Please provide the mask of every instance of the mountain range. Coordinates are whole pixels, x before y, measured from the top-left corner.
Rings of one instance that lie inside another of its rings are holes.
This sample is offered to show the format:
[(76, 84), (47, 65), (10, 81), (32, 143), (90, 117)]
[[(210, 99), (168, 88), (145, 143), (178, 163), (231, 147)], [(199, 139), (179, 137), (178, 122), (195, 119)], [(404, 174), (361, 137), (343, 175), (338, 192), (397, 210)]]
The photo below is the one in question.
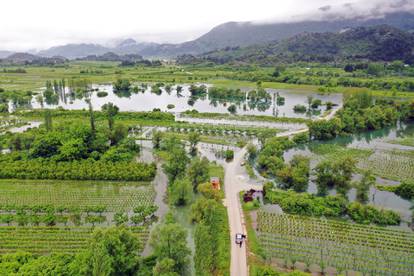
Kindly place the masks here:
[(414, 31), (414, 14), (406, 12), (389, 13), (381, 18), (372, 19), (368, 18), (338, 19), (317, 21), (311, 20), (307, 20), (298, 22), (258, 24), (251, 22), (230, 22), (222, 24), (214, 28), (209, 32), (194, 40), (178, 44), (162, 44), (143, 42), (137, 42), (132, 39), (127, 39), (118, 44), (114, 47), (107, 47), (97, 44), (71, 44), (53, 47), (39, 52), (38, 55), (47, 57), (60, 56), (70, 59), (80, 58), (92, 55), (101, 55), (108, 52), (122, 55), (129, 54), (138, 54), (148, 58), (170, 58), (185, 54), (195, 55), (227, 47), (241, 46), (242, 47), (286, 39), (305, 32), (338, 32), (344, 29), (364, 26), (387, 25), (398, 28), (405, 31)]
[(302, 33), (283, 40), (262, 44), (244, 47), (227, 47), (223, 49), (209, 52), (195, 56), (191, 55), (185, 55), (177, 57), (177, 62), (183, 64), (193, 63), (212, 62), (218, 64), (231, 63), (244, 64), (272, 65), (285, 62), (287, 63), (300, 61), (309, 62), (332, 62), (348, 60), (392, 61), (397, 60), (401, 60), (407, 63), (414, 63), (414, 34), (386, 25), (379, 25), (381, 26), (349, 28), (340, 32), (308, 33)]

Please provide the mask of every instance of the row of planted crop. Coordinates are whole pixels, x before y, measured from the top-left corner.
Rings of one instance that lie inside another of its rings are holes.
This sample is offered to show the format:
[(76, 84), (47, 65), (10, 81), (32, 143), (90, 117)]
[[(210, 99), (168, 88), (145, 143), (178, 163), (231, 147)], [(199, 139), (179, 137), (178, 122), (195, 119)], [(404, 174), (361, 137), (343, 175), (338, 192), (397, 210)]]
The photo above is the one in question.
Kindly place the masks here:
[[(356, 264), (356, 260), (365, 264), (367, 268), (362, 271), (371, 270), (379, 271), (378, 276), (388, 270), (392, 271), (392, 275), (411, 275), (414, 267), (414, 250), (411, 232), (393, 231), (384, 228), (374, 227), (374, 231), (369, 231), (373, 228), (367, 226), (363, 227), (359, 226), (352, 229), (353, 224), (323, 219), (307, 218), (296, 216), (272, 214), (265, 212), (258, 212), (258, 228), (261, 244), (269, 256), (299, 260), (308, 263), (324, 264), (341, 268), (345, 267), (360, 270), (361, 266)], [(392, 232), (397, 232), (395, 243), (385, 245), (381, 243), (384, 236), (392, 240)], [(359, 232), (361, 228), (365, 230), (366, 239), (360, 238), (354, 239), (354, 235)], [(347, 227), (347, 231), (342, 230)]]
[[(48, 227), (36, 226), (34, 227), (0, 227), (0, 254), (15, 252), (21, 250), (34, 253), (47, 254), (53, 252), (59, 252), (70, 253), (77, 252), (81, 249), (86, 247), (88, 241), (94, 228), (92, 227)], [(147, 227), (130, 227), (128, 228), (143, 242), (140, 244), (144, 244), (148, 238), (149, 234)]]
[(115, 186), (111, 194), (106, 195), (98, 189), (94, 192), (86, 190), (72, 191), (74, 190), (50, 191), (32, 190), (26, 192), (22, 190), (12, 191), (2, 187), (2, 194), (0, 194), (0, 202), (1, 200), (0, 210), (12, 211), (22, 209), (38, 212), (54, 210), (59, 212), (68, 211), (75, 211), (96, 212), (126, 210), (131, 209), (140, 205), (151, 205), (155, 195), (153, 189), (138, 190), (126, 189), (116, 190)]
[[(68, 212), (56, 214), (54, 209), (44, 209), (40, 212), (33, 212), (32, 209), (28, 210), (21, 209), (14, 212), (0, 212), (0, 224), (5, 224), (9, 225), (15, 223), (20, 226), (31, 225), (36, 226), (40, 224), (43, 224), (47, 226), (53, 226), (60, 223), (66, 225), (70, 222), (74, 225), (92, 224), (93, 225), (107, 223), (107, 215), (113, 216), (109, 213), (102, 215), (103, 209), (101, 208), (92, 209), (94, 213), (98, 213), (100, 215), (94, 215), (87, 212), (86, 215), (79, 212)], [(159, 207), (153, 205), (149, 206), (142, 205), (136, 207), (133, 209), (134, 215), (129, 217), (128, 213), (119, 212), (114, 214), (112, 222), (118, 225), (128, 223), (128, 222), (133, 225), (138, 225), (148, 223), (156, 220), (155, 213)]]
[(321, 243), (320, 241), (301, 239), (284, 235), (279, 236), (275, 235), (267, 236), (260, 232), (259, 237), (261, 245), (265, 250), (268, 257), (275, 257), (287, 259), (293, 262), (298, 261), (310, 264), (314, 263), (323, 266), (333, 266), (340, 270), (345, 268), (365, 272), (370, 271), (373, 269), (384, 272), (389, 270), (394, 275), (411, 275), (414, 264), (413, 254), (382, 250), (378, 250), (370, 248), (356, 247), (357, 248), (347, 247), (343, 248), (340, 244)]
[[(362, 254), (365, 258), (378, 261), (378, 257), (382, 258), (386, 256), (388, 261), (413, 263), (414, 265), (413, 253), (383, 249), (379, 247), (375, 248), (363, 245), (358, 246), (332, 241), (310, 239), (293, 236), (273, 234), (259, 232), (261, 241), (271, 250), (276, 250), (282, 247), (295, 249), (294, 248), (302, 246), (301, 252), (311, 254), (321, 255), (321, 252), (325, 254), (327, 258), (340, 256), (341, 259), (353, 259)], [(277, 247), (273, 246), (276, 244), (280, 245)]]
[[(414, 248), (414, 234), (413, 232), (374, 226), (349, 223), (333, 220), (287, 215), (282, 216), (265, 212), (259, 212), (258, 219), (266, 223), (260, 224), (262, 228), (271, 227), (265, 231), (282, 231), (291, 229), (291, 231), (297, 231), (297, 234), (310, 235), (324, 235), (326, 236), (336, 234), (337, 237), (348, 236), (357, 238), (358, 237), (364, 241), (375, 240), (406, 243)], [(281, 224), (285, 227), (280, 228)]]
[(262, 133), (276, 134), (278, 130), (274, 129), (261, 128), (253, 127), (245, 127), (229, 126), (207, 125), (172, 125), (167, 128), (169, 131), (182, 133), (183, 132), (195, 132), (205, 134), (219, 134), (238, 135), (242, 135), (253, 136)]
[[(401, 239), (390, 236), (384, 238), (367, 233), (360, 233), (360, 234), (341, 231), (336, 232), (331, 230), (327, 230), (317, 229), (309, 227), (304, 227), (299, 224), (296, 228), (293, 224), (289, 226), (279, 227), (272, 227), (272, 231), (275, 233), (281, 233), (285, 234), (294, 235), (300, 237), (338, 241), (346, 243), (359, 244), (364, 244), (368, 246), (381, 246), (392, 249), (397, 248), (400, 250), (404, 249), (406, 250), (410, 250), (414, 252), (413, 243), (406, 239)], [(265, 230), (264, 226), (261, 230)]]

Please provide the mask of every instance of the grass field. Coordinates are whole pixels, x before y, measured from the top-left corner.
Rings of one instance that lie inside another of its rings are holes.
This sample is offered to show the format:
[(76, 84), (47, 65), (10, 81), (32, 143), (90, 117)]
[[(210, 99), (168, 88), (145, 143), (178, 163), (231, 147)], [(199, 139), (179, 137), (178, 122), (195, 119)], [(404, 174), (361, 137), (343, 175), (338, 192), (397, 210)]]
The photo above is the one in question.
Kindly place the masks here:
[[(118, 63), (114, 62), (73, 61), (62, 66), (50, 67), (36, 67), (28, 66), (24, 67), (27, 73), (7, 73), (0, 70), (0, 87), (8, 90), (25, 91), (31, 91), (35, 92), (44, 87), (47, 80), (76, 79), (86, 79), (91, 83), (110, 83), (120, 78), (126, 78), (132, 81), (141, 82), (188, 83), (207, 82), (217, 86), (237, 88), (254, 88), (258, 85), (256, 81), (239, 80), (246, 79), (268, 78), (273, 72), (274, 68), (255, 68), (235, 70), (224, 66), (207, 67), (179, 66), (145, 67), (118, 67)], [(289, 83), (268, 82), (264, 81), (261, 85), (265, 88), (284, 89), (289, 89), (316, 92), (321, 87), (317, 85), (308, 85)], [(303, 78), (307, 78), (307, 69), (297, 66), (287, 68), (288, 72)], [(341, 76), (350, 77), (340, 68), (315, 68), (312, 70), (320, 70)], [(345, 93), (353, 93), (368, 90), (364, 88), (336, 87), (334, 92)], [(397, 97), (414, 97), (414, 93), (406, 92), (397, 92), (392, 96)], [(374, 95), (391, 96), (390, 91), (371, 90)], [(388, 80), (403, 81), (404, 77), (387, 77), (385, 76), (381, 79)], [(312, 76), (312, 78), (319, 79), (326, 79), (326, 76)]]

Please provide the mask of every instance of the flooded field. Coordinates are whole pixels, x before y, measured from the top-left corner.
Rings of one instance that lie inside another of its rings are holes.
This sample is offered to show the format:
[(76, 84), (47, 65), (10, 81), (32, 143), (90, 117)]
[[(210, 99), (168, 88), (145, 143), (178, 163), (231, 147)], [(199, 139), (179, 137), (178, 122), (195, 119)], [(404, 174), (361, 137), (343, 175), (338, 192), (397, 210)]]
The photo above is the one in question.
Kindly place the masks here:
[[(377, 155), (399, 153), (412, 154), (414, 151), (414, 147), (388, 143), (398, 138), (411, 137), (414, 133), (414, 124), (399, 124), (398, 126), (377, 131), (373, 131), (345, 137), (339, 137), (333, 140), (326, 142), (313, 142), (307, 145), (290, 149), (284, 153), (285, 162), (289, 162), (293, 156), (298, 154), (311, 157), (311, 170), (324, 158), (328, 156), (320, 153), (320, 148), (324, 146), (340, 146), (349, 149), (358, 149), (368, 151), (368, 156), (363, 158), (357, 158), (358, 162), (357, 167), (361, 169), (370, 169), (377, 177), (377, 183), (383, 185), (396, 185), (401, 181), (392, 178), (395, 177), (401, 178), (404, 174), (409, 174), (414, 171), (413, 167), (405, 167), (407, 161), (402, 158), (387, 158), (388, 161), (380, 160), (375, 160)], [(411, 216), (411, 202), (400, 197), (391, 192), (385, 191), (381, 191), (371, 186), (369, 194), (369, 202), (377, 206), (392, 209), (400, 213), (404, 219), (409, 220)], [(309, 180), (308, 192), (316, 194), (317, 188), (312, 178)], [(356, 191), (353, 187), (348, 194), (349, 201), (354, 201), (356, 196)], [(359, 180), (361, 176), (355, 173), (353, 180)], [(330, 190), (329, 194), (336, 194), (336, 190)], [(414, 158), (407, 160), (413, 163)], [(388, 172), (385, 166), (391, 167)], [(395, 163), (390, 164), (385, 164), (391, 161)], [(394, 160), (401, 163), (396, 164)]]
[[(271, 100), (253, 102), (247, 98), (247, 89), (245, 99), (217, 99), (211, 98), (208, 94), (203, 97), (192, 97), (189, 89), (190, 85), (180, 85), (182, 92), (177, 92), (177, 85), (167, 89), (161, 86), (160, 90), (154, 91), (149, 87), (143, 91), (137, 92), (132, 92), (114, 93), (112, 85), (93, 85), (90, 96), (94, 109), (98, 110), (106, 103), (111, 102), (118, 106), (121, 111), (150, 111), (156, 108), (163, 111), (180, 112), (193, 109), (203, 112), (228, 113), (228, 106), (233, 105), (237, 106), (236, 114), (253, 115), (264, 115), (281, 117), (304, 118), (315, 118), (322, 114), (327, 109), (324, 105), (310, 112), (296, 112), (292, 109), (297, 105), (308, 105), (308, 96), (312, 96), (315, 99), (320, 99), (323, 103), (330, 102), (334, 104), (334, 109), (339, 108), (342, 104), (342, 94), (337, 93), (325, 94), (321, 94), (302, 91), (266, 89), (270, 96)], [(53, 108), (62, 107), (65, 109), (86, 109), (88, 106), (85, 100), (85, 95), (72, 93), (67, 88), (58, 98), (51, 101), (37, 97), (33, 98), (30, 104), (32, 108), (38, 108), (42, 107)], [(276, 98), (284, 98), (284, 101), (277, 101)]]

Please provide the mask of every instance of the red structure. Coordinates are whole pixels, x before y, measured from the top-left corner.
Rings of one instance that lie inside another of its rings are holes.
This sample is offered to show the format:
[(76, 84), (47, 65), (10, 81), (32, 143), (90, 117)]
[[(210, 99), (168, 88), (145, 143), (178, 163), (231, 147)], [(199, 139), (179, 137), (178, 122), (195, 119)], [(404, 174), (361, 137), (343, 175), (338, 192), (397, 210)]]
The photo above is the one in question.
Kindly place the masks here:
[(214, 190), (219, 190), (221, 189), (220, 185), (220, 181), (219, 177), (211, 177), (210, 182)]

